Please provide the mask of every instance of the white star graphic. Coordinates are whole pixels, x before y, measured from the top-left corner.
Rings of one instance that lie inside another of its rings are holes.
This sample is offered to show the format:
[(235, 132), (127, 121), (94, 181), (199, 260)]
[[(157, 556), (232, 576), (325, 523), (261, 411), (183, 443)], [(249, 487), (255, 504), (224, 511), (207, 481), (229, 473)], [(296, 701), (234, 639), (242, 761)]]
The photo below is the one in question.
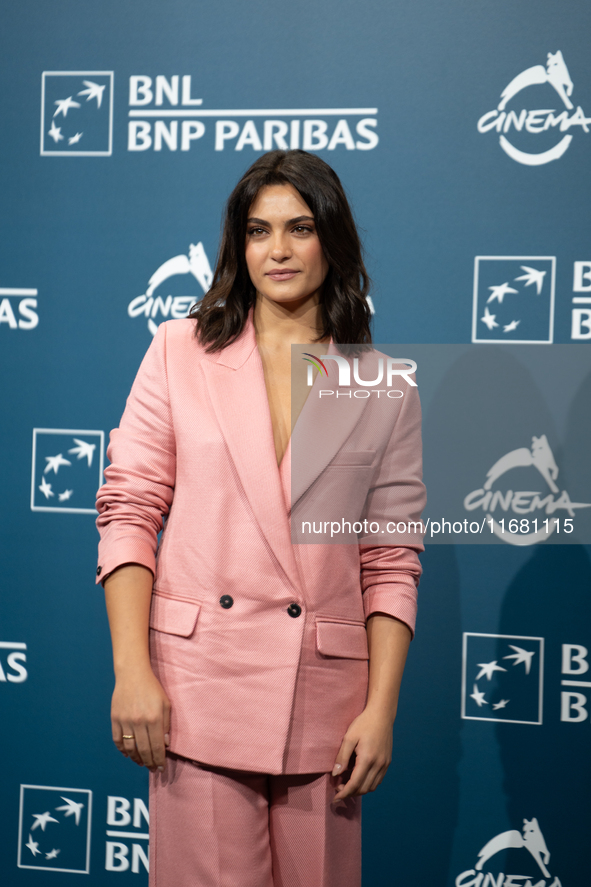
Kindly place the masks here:
[(77, 95), (87, 95), (87, 102), (94, 98), (97, 100), (97, 109), (101, 106), (103, 94), (105, 88), (105, 84), (101, 85), (84, 79), (83, 84), (88, 88), (77, 93)]
[(487, 704), (489, 703), (485, 700), (484, 693), (478, 690), (476, 682), (473, 686), (473, 692), (470, 696), (476, 703), (481, 708), (483, 704)]
[(93, 454), (97, 444), (92, 444), (74, 437), (74, 441), (77, 445), (77, 446), (68, 450), (68, 453), (76, 455), (78, 459), (87, 458), (89, 468), (92, 464)]
[(521, 269), (527, 273), (514, 279), (518, 281), (522, 280), (526, 281), (525, 286), (536, 285), (537, 293), (538, 296), (541, 292), (546, 271), (543, 271), (526, 266), (521, 266)]
[(509, 645), (510, 648), (516, 652), (514, 653), (503, 657), (503, 659), (513, 659), (516, 661), (512, 664), (515, 666), (523, 662), (525, 666), (525, 673), (529, 675), (534, 654), (535, 656), (535, 651), (527, 651), (517, 646)]
[(60, 851), (61, 850), (53, 848), (50, 852), (49, 852), (45, 854), (46, 858), (46, 860), (50, 860), (51, 859), (56, 858)]
[(42, 852), (38, 849), (39, 845), (38, 842), (33, 841), (31, 834), (29, 834), (29, 841), (25, 846), (32, 852), (34, 857)]
[(506, 699), (501, 699), (498, 703), (494, 703), (492, 707), (493, 711), (494, 710), (504, 709), (510, 700)]
[(32, 814), (35, 820), (35, 821), (31, 828), (31, 831), (36, 829), (37, 827), (41, 827), (42, 831), (45, 831), (45, 828), (48, 822), (58, 822), (60, 821), (52, 817), (48, 810), (44, 814)]
[(59, 141), (64, 139), (64, 137), (61, 133), (61, 127), (56, 127), (54, 119), (52, 121), (52, 125), (49, 131), (48, 130), (48, 135), (52, 137), (55, 143), (59, 142)]
[(503, 330), (506, 333), (512, 331), (516, 329), (520, 322), (520, 320), (514, 320), (509, 323), (510, 324), (504, 325)]
[(486, 325), (489, 330), (490, 330), (500, 325), (495, 321), (496, 315), (491, 314), (487, 306), (485, 306), (484, 312), (485, 310), (484, 316), (479, 319)]
[(68, 144), (71, 145), (76, 143), (79, 142), (83, 134), (82, 132), (77, 132), (76, 134), (68, 139)]
[(502, 672), (506, 672), (507, 670), (497, 664), (497, 661), (493, 661), (488, 663), (479, 663), (477, 664), (480, 670), (476, 678), (476, 682), (480, 679), (485, 675), (488, 680), (490, 681), (494, 672), (498, 671)]
[(57, 474), (60, 466), (63, 465), (71, 465), (71, 462), (63, 458), (61, 453), (57, 455), (50, 457), (44, 457), (48, 463), (44, 470), (44, 474), (52, 470)]
[(58, 106), (53, 116), (54, 117), (61, 113), (66, 118), (69, 109), (74, 108), (79, 108), (81, 107), (80, 103), (73, 101), (73, 97), (71, 96), (67, 98), (62, 100), (58, 100), (53, 103)]
[(55, 495), (52, 491), (51, 484), (48, 484), (44, 476), (42, 479), (41, 485), (38, 488), (44, 495), (46, 499)]
[(58, 495), (58, 499), (60, 502), (69, 500), (73, 494), (73, 490), (70, 490), (66, 489), (66, 490), (59, 494)]
[(509, 286), (508, 281), (500, 285), (488, 287), (491, 292), (491, 294), (487, 300), (487, 304), (496, 299), (498, 300), (499, 304), (502, 304), (504, 296), (508, 293), (516, 293), (519, 291)]
[(77, 826), (80, 822), (81, 811), (85, 804), (81, 802), (76, 802), (66, 797), (62, 796), (62, 800), (66, 801), (66, 804), (56, 808), (57, 811), (65, 811), (64, 816), (67, 817), (74, 815)]

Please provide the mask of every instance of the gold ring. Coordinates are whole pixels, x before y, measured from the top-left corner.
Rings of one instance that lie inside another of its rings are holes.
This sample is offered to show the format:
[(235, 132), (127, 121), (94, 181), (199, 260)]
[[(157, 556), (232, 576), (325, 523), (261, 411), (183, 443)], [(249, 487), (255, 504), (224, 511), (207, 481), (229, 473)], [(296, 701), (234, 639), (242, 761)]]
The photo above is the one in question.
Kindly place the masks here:
[(122, 735), (122, 738), (125, 740), (131, 740), (135, 738), (134, 735)]

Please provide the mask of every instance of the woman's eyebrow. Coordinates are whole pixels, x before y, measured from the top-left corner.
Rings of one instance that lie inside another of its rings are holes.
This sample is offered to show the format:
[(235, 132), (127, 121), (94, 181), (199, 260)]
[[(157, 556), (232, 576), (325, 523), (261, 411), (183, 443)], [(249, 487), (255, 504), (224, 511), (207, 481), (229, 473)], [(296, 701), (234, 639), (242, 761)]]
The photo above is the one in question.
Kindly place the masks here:
[[(314, 221), (314, 218), (311, 216), (303, 215), (292, 219), (287, 220), (284, 225), (288, 226), (299, 222), (306, 221)], [(247, 219), (247, 223), (253, 223), (263, 225), (269, 227), (271, 226), (270, 222), (259, 218), (254, 217), (250, 217)]]

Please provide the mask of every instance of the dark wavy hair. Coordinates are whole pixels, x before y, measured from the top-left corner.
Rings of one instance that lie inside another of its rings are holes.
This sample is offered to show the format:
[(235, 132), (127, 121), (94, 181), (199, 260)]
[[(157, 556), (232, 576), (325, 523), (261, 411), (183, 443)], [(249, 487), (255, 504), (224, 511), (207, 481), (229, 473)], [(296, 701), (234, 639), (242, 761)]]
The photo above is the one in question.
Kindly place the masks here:
[(211, 287), (203, 299), (192, 308), (190, 316), (197, 321), (195, 333), (208, 352), (219, 351), (236, 339), (243, 330), (250, 307), (255, 303), (256, 293), (248, 273), (245, 257), (245, 245), (248, 213), (260, 190), (267, 185), (292, 184), (312, 211), (318, 236), (329, 266), (322, 290), (320, 302), (322, 329), (318, 341), (330, 335), (335, 344), (346, 343), (367, 345), (371, 343), (370, 321), (371, 313), (367, 300), (370, 282), (363, 260), (361, 243), (348, 201), (338, 176), (330, 166), (318, 156), (301, 150), (275, 150), (260, 157), (245, 173), (234, 189), (227, 202), (219, 253)]

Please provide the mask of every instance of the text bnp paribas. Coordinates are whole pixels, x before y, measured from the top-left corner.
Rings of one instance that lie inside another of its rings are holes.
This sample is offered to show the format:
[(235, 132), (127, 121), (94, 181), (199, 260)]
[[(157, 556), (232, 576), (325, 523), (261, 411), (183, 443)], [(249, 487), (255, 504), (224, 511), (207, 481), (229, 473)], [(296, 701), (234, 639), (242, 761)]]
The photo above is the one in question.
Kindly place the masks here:
[(377, 122), (377, 107), (246, 109), (211, 109), (202, 107), (204, 99), (193, 96), (192, 75), (134, 75), (129, 78), (128, 151), (188, 151), (205, 148), (217, 151), (242, 150), (263, 151), (300, 148), (307, 151), (372, 150), (378, 145)]

